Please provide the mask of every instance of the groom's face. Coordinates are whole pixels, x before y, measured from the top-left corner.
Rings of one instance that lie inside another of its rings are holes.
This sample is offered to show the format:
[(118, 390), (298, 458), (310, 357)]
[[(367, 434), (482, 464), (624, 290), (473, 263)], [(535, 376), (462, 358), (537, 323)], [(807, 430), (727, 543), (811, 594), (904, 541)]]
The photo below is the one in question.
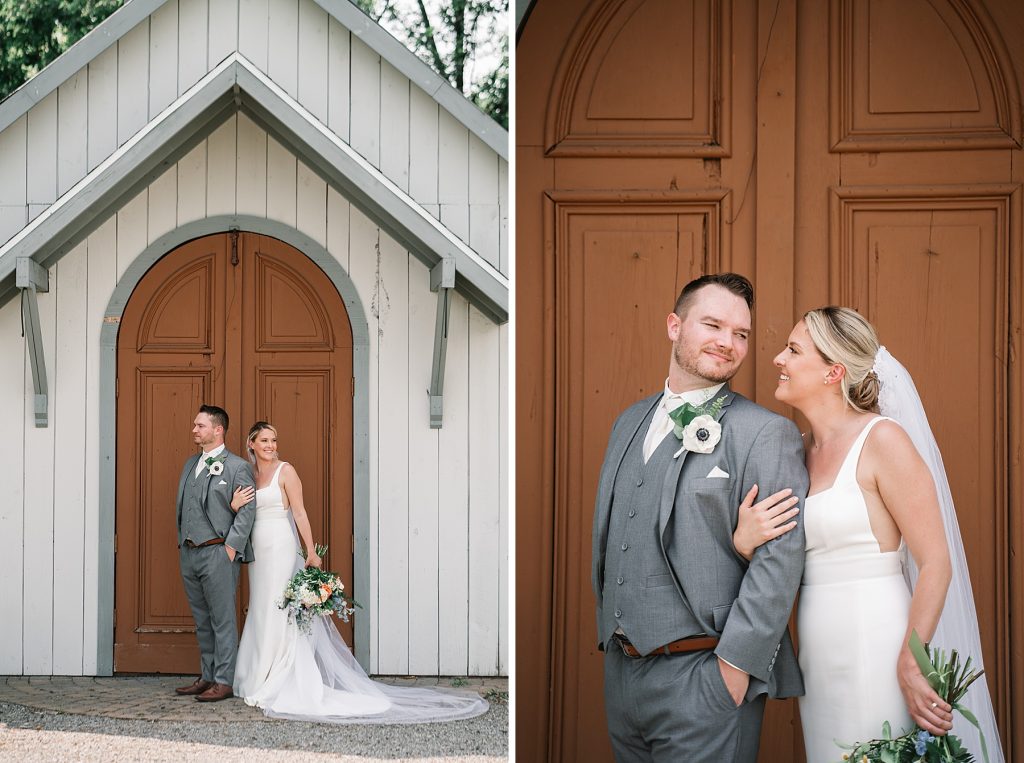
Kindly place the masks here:
[(668, 320), (669, 337), (673, 342), (673, 364), (692, 381), (703, 380), (713, 383), (724, 382), (733, 377), (747, 354), (751, 320), (750, 311), (744, 299), (717, 285), (708, 285), (696, 293), (692, 302), (682, 317), (670, 313)]
[(198, 413), (194, 421), (194, 426), (192, 431), (195, 444), (202, 446), (204, 450), (208, 450), (210, 446), (216, 446), (223, 435), (223, 428), (215, 426), (211, 416), (205, 413)]

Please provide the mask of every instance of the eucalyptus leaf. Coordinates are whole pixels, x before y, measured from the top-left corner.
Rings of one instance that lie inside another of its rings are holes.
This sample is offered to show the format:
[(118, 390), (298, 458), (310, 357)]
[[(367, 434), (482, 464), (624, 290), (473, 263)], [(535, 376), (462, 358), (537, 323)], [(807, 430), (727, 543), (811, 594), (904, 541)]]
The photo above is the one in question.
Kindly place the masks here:
[(970, 710), (958, 703), (954, 703), (953, 706), (955, 710), (959, 711), (962, 716), (978, 730), (980, 742), (981, 742), (982, 753), (985, 763), (989, 763), (989, 757), (985, 737), (975, 716)]

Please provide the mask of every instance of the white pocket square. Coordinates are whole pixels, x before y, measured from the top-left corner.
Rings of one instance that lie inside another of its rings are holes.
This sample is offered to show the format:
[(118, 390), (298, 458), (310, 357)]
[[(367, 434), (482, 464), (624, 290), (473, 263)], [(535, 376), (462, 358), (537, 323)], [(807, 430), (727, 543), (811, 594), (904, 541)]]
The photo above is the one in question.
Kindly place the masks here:
[(707, 478), (727, 478), (731, 475), (721, 469), (717, 466), (716, 466), (708, 473)]
[(225, 485), (227, 484), (226, 481), (222, 480), (221, 480), (216, 484), (221, 485)]

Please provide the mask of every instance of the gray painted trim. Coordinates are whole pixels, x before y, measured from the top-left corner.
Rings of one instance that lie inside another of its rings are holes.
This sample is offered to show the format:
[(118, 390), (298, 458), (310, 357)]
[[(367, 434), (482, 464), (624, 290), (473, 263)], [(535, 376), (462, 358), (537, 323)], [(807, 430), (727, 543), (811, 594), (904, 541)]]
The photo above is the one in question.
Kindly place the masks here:
[(104, 51), (160, 7), (167, 0), (133, 0), (127, 2), (66, 51), (0, 103), (0, 131), (6, 128)]
[[(301, 232), (278, 221), (246, 215), (221, 215), (207, 218), (184, 225), (160, 237), (138, 255), (118, 282), (108, 303), (101, 332), (100, 371), (100, 443), (99, 506), (97, 674), (113, 675), (114, 540), (116, 487), (116, 411), (117, 333), (126, 304), (142, 277), (157, 260), (187, 241), (236, 228), (280, 239), (306, 255), (325, 273), (337, 289), (348, 311), (353, 337), (353, 375), (356, 381), (353, 401), (353, 526), (355, 538), (354, 559), (354, 598), (370, 602), (370, 593), (369, 416), (369, 328), (365, 310), (354, 284), (340, 262), (321, 245)], [(369, 612), (368, 608), (355, 617), (356, 658), (368, 673), (370, 665), (370, 631)]]
[(0, 248), (0, 306), (17, 293), (12, 277), (18, 257), (31, 257), (48, 268), (84, 238), (132, 196), (155, 179), (237, 109), (244, 111), (430, 268), (449, 255), (456, 263), (456, 289), (494, 322), (503, 323), (509, 319), (508, 279), (444, 227), (391, 181), (373, 167), (237, 52), (228, 58), (9, 241)]
[[(509, 140), (507, 131), (485, 114), (393, 37), (348, 0), (314, 0), (327, 12), (419, 87), (468, 129), (507, 161), (509, 157)], [(129, 31), (163, 5), (168, 0), (130, 0), (53, 62), (0, 103), (0, 132), (10, 125)]]
[(226, 60), (179, 98), (157, 118), (152, 121), (0, 248), (0, 306), (11, 297), (13, 284), (10, 278), (19, 257), (30, 257), (47, 269), (73, 248), (129, 199), (154, 180), (237, 109), (232, 90), (236, 80), (234, 63)]
[(350, 0), (313, 0), (367, 45), (385, 59), (415, 85), (423, 90), (494, 151), (507, 161), (509, 160), (509, 134), (502, 126), (480, 110), (461, 93), (358, 7)]

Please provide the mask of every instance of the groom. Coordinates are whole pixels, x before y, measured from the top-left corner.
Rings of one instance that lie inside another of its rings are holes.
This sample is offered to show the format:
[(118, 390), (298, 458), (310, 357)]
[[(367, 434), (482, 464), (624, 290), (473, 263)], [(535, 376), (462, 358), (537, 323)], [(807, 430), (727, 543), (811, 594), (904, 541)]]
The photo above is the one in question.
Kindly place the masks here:
[[(733, 392), (728, 385), (747, 354), (754, 289), (744, 276), (728, 273), (701, 277), (686, 285), (666, 323), (672, 348), (665, 390), (626, 409), (614, 424), (600, 475), (594, 520), (592, 584), (597, 598), (598, 645), (605, 653), (605, 697), (608, 726), (617, 761), (755, 762), (765, 699), (802, 695), (802, 680), (786, 628), (803, 569), (804, 535), (802, 521), (794, 530), (759, 547), (750, 563), (733, 550), (732, 537), (741, 500), (754, 483), (763, 497), (788, 487), (802, 500), (809, 489), (801, 441), (796, 425)], [(669, 412), (687, 403), (697, 409), (693, 419), (677, 438)]]
[(179, 695), (194, 695), (200, 702), (213, 702), (231, 697), (237, 649), (236, 594), (241, 562), (252, 562), (253, 554), (249, 539), (255, 516), (255, 498), (234, 513), (230, 505), (235, 488), (255, 485), (248, 462), (226, 450), (224, 439), (229, 423), (227, 411), (217, 406), (203, 405), (194, 419), (193, 440), (203, 451), (186, 461), (180, 480), (177, 501), (178, 546), (182, 579), (195, 622), (201, 657), (201, 676), (193, 684), (175, 689)]

